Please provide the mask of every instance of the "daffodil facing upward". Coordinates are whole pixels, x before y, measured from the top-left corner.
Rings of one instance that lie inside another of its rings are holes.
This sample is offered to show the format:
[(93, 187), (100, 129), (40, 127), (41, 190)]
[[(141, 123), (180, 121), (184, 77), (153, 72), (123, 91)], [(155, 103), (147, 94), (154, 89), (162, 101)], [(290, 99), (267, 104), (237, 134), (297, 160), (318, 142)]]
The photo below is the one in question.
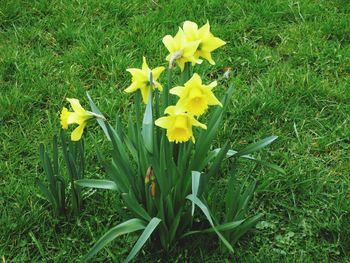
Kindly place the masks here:
[(202, 81), (199, 75), (195, 73), (190, 80), (189, 80), (182, 86), (178, 86), (171, 89), (169, 93), (176, 95), (180, 97), (177, 105), (187, 111), (187, 112), (196, 116), (202, 115), (208, 108), (209, 105), (218, 105), (222, 107), (221, 103), (215, 96), (212, 90), (216, 85), (217, 87), (217, 82), (215, 81), (207, 85), (202, 84)]
[(201, 41), (189, 41), (187, 40), (183, 31), (180, 27), (175, 37), (168, 35), (165, 36), (162, 41), (166, 48), (168, 49), (169, 53), (166, 59), (169, 63), (169, 68), (172, 68), (175, 61), (179, 65), (181, 72), (184, 70), (185, 64), (187, 62), (196, 63), (200, 63), (201, 61), (195, 58), (194, 55)]
[(148, 102), (148, 98), (151, 85), (152, 84), (153, 89), (158, 88), (161, 92), (163, 89), (162, 85), (157, 81), (157, 80), (162, 72), (163, 72), (165, 68), (163, 67), (158, 67), (152, 70), (151, 70), (147, 64), (146, 59), (147, 58), (143, 57), (143, 62), (142, 67), (141, 69), (135, 68), (130, 68), (126, 70), (130, 73), (131, 73), (132, 77), (132, 82), (130, 86), (124, 90), (125, 92), (129, 93), (134, 92), (139, 89), (141, 92), (142, 97), (145, 104)]
[(67, 98), (67, 100), (71, 105), (73, 112), (71, 112), (65, 107), (64, 106), (61, 112), (60, 117), (61, 124), (63, 129), (68, 129), (68, 126), (72, 124), (78, 124), (78, 127), (74, 129), (71, 135), (71, 140), (73, 141), (77, 141), (81, 139), (85, 127), (86, 127), (88, 120), (94, 117), (96, 117), (104, 119), (104, 117), (91, 112), (85, 110), (80, 104), (79, 99)]
[(197, 61), (200, 57), (206, 59), (210, 64), (214, 65), (215, 63), (211, 56), (211, 52), (220, 47), (226, 44), (226, 42), (214, 36), (210, 31), (210, 26), (208, 21), (205, 25), (198, 29), (198, 25), (196, 23), (189, 21), (185, 21), (183, 26), (183, 30), (186, 38), (189, 42), (199, 41), (199, 44), (194, 54), (194, 57)]
[(155, 125), (156, 125), (167, 130), (166, 134), (170, 142), (180, 143), (188, 141), (190, 138), (195, 144), (195, 139), (193, 135), (192, 126), (196, 126), (203, 129), (207, 129), (206, 125), (202, 124), (197, 120), (192, 115), (188, 113), (182, 108), (178, 106), (170, 106), (165, 109), (165, 114), (168, 114), (168, 116), (162, 117), (155, 121)]

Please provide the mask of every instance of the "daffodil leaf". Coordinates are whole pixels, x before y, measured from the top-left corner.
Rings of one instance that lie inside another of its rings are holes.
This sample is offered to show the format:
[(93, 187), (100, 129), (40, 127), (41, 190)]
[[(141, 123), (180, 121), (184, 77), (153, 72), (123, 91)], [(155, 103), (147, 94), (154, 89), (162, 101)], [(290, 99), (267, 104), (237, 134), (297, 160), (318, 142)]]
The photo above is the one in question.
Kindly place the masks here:
[(100, 189), (115, 190), (115, 191), (118, 190), (117, 184), (114, 182), (109, 180), (99, 179), (78, 179), (80, 180), (76, 180), (75, 183), (76, 184), (83, 187), (94, 188)]
[(217, 234), (220, 239), (229, 250), (229, 251), (233, 253), (234, 251), (231, 245), (225, 238), (217, 229), (211, 217), (209, 210), (202, 201), (198, 198), (191, 194), (186, 197), (186, 198), (191, 201), (195, 203), (202, 211), (206, 217), (212, 227), (214, 232)]
[(253, 143), (247, 146), (247, 147), (240, 151), (236, 154), (238, 157), (240, 156), (249, 154), (257, 151), (265, 147), (270, 144), (278, 138), (277, 136), (269, 136), (255, 143)]
[[(192, 171), (192, 195), (196, 197), (197, 196), (200, 180), (200, 172), (196, 171)], [(195, 204), (193, 201), (192, 203), (192, 217), (194, 214), (195, 208)]]
[(85, 256), (84, 259), (86, 261), (90, 259), (95, 255), (108, 244), (112, 241), (119, 236), (137, 231), (144, 229), (145, 229), (146, 225), (144, 221), (143, 220), (134, 218), (124, 222), (112, 228), (103, 235), (95, 244)]
[(131, 261), (137, 254), (149, 238), (158, 225), (161, 221), (161, 219), (154, 217), (149, 223), (139, 238), (130, 252), (130, 253), (125, 261), (126, 263)]

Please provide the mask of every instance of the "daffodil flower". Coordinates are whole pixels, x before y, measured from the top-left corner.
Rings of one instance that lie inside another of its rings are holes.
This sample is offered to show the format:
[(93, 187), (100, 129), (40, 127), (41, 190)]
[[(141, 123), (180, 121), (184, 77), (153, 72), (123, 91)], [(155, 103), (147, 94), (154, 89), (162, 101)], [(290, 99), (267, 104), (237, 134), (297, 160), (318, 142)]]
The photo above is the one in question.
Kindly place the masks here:
[(208, 108), (209, 105), (218, 105), (222, 107), (221, 103), (215, 96), (212, 90), (216, 85), (217, 87), (217, 82), (215, 81), (207, 85), (202, 84), (202, 81), (199, 75), (195, 73), (190, 80), (189, 80), (182, 86), (178, 86), (171, 89), (169, 93), (176, 95), (180, 97), (179, 101), (176, 104), (186, 110), (187, 112), (196, 116), (202, 115)]
[(61, 124), (63, 129), (68, 129), (68, 126), (72, 124), (78, 124), (78, 127), (74, 129), (71, 135), (71, 140), (73, 141), (77, 141), (81, 139), (85, 126), (86, 128), (87, 122), (88, 120), (94, 117), (101, 117), (102, 119), (102, 116), (98, 116), (95, 114), (91, 112), (85, 110), (80, 104), (79, 100), (71, 98), (67, 98), (67, 100), (71, 105), (73, 112), (67, 111), (69, 110), (65, 107), (64, 106), (61, 112), (60, 117)]
[(169, 61), (169, 67), (170, 69), (175, 61), (179, 65), (181, 72), (184, 70), (185, 64), (187, 62), (196, 63), (200, 63), (201, 60), (195, 59), (194, 55), (199, 45), (200, 41), (189, 41), (187, 40), (183, 31), (180, 27), (177, 34), (173, 38), (171, 35), (167, 35), (162, 39), (163, 43), (168, 50), (169, 54), (166, 58), (167, 61)]
[(219, 38), (214, 37), (210, 30), (210, 26), (208, 20), (205, 25), (198, 29), (198, 25), (196, 23), (189, 21), (185, 21), (183, 26), (183, 30), (187, 41), (198, 41), (200, 42), (194, 54), (195, 59), (203, 58), (207, 60), (210, 64), (214, 65), (215, 63), (211, 56), (211, 52), (227, 43)]
[(130, 68), (126, 70), (130, 73), (131, 73), (132, 77), (132, 82), (130, 86), (124, 90), (125, 92), (129, 93), (134, 92), (139, 89), (141, 92), (142, 97), (145, 104), (147, 104), (151, 83), (152, 81), (152, 87), (154, 88), (158, 88), (161, 92), (163, 89), (162, 85), (157, 81), (157, 80), (162, 72), (163, 72), (165, 68), (163, 67), (158, 67), (152, 70), (151, 70), (147, 64), (146, 59), (147, 58), (143, 57), (143, 62), (142, 67), (141, 69), (135, 68)]
[(203, 129), (207, 129), (206, 125), (202, 124), (197, 120), (192, 115), (188, 113), (182, 108), (178, 106), (170, 106), (165, 109), (165, 114), (168, 114), (168, 116), (162, 117), (155, 121), (155, 125), (168, 130), (166, 134), (170, 142), (180, 143), (188, 141), (190, 138), (195, 144), (195, 139), (192, 130), (192, 126), (197, 126)]

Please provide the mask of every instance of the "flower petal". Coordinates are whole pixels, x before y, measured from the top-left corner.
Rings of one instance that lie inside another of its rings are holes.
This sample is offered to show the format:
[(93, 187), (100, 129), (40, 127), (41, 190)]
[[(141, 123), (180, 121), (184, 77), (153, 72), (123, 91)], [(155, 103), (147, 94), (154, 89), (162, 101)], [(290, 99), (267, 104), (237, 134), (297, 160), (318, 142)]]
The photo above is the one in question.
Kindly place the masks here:
[(170, 35), (165, 35), (167, 36), (163, 37), (162, 41), (163, 43), (170, 53), (174, 52), (175, 50), (174, 44), (174, 40), (172, 36)]
[(186, 88), (181, 86), (177, 86), (173, 88), (171, 89), (170, 89), (169, 93), (175, 95), (179, 96), (180, 97), (181, 97), (185, 89)]
[(189, 41), (193, 41), (197, 39), (197, 37), (198, 25), (196, 23), (189, 21), (185, 21), (183, 26), (183, 30), (186, 36), (186, 37)]
[(79, 100), (77, 99), (71, 98), (67, 98), (67, 102), (68, 100), (70, 104), (73, 109), (73, 111), (77, 113), (82, 115), (86, 113), (86, 111), (80, 104)]
[(135, 82), (133, 82), (129, 87), (124, 90), (124, 92), (131, 93), (131, 92), (135, 92), (138, 88), (138, 84)]
[(194, 126), (196, 126), (206, 130), (207, 128), (207, 126), (206, 125), (201, 123), (193, 117), (189, 118), (191, 119), (191, 124)]
[(158, 67), (152, 70), (152, 74), (153, 80), (157, 80), (162, 72), (165, 70), (165, 67), (161, 66), (162, 67)]
[(86, 122), (82, 122), (84, 123), (81, 123), (78, 127), (74, 129), (71, 135), (71, 140), (74, 141), (79, 141), (81, 138), (85, 127), (87, 123)]
[(158, 119), (155, 121), (155, 125), (156, 125), (162, 128), (168, 129), (172, 127), (173, 123), (173, 117), (169, 116), (165, 116), (167, 117), (162, 117)]
[(149, 67), (146, 61), (146, 59), (143, 55), (143, 59), (142, 70), (143, 72), (147, 73), (149, 69)]

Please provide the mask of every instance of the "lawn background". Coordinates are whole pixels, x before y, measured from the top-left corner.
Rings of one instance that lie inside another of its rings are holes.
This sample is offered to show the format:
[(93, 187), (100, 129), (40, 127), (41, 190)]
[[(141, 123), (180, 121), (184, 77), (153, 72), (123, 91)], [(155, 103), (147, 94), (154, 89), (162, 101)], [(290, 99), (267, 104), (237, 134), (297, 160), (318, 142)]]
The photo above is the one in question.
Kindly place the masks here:
[[(87, 1), (31, 1), (3, 0), (0, 6), (0, 256), (4, 262), (72, 262), (79, 261), (98, 237), (121, 220), (121, 215), (116, 213), (116, 207), (122, 205), (111, 192), (87, 192), (86, 201), (87, 207), (79, 218), (66, 223), (59, 222), (52, 216), (50, 208), (38, 195), (34, 182), (36, 177), (44, 177), (39, 164), (38, 147), (40, 142), (49, 143), (53, 134), (59, 130), (58, 114), (68, 96), (79, 98), (84, 106), (88, 106), (85, 94), (88, 90), (102, 111), (112, 120), (117, 113), (124, 117), (130, 109), (131, 97), (121, 91), (131, 82), (125, 68), (140, 67), (143, 54), (148, 58), (150, 66), (165, 65), (166, 50), (160, 41), (165, 34), (174, 35), (184, 20), (192, 20), (202, 25), (209, 19), (213, 34), (227, 41), (227, 45), (214, 52), (215, 67), (205, 63), (197, 68), (208, 82), (215, 78), (223, 67), (232, 67), (236, 89), (216, 147), (229, 138), (233, 149), (241, 149), (245, 145), (272, 134), (279, 136), (278, 141), (257, 156), (281, 165), (288, 173), (284, 176), (268, 170), (254, 170), (243, 163), (238, 175), (241, 180), (258, 178), (259, 187), (252, 206), (253, 211), (265, 212), (264, 220), (255, 231), (241, 240), (233, 257), (219, 249), (216, 238), (199, 237), (186, 240), (173, 249), (168, 258), (159, 251), (145, 248), (138, 258), (138, 262), (153, 262), (162, 258), (170, 261), (187, 262), (222, 262), (226, 259), (241, 262), (271, 261), (308, 262), (347, 261), (350, 257), (350, 61), (350, 4), (348, 0), (252, 1), (243, 0), (183, 1), (123, 1), (119, 0)], [(96, 257), (96, 261), (105, 262), (107, 257), (118, 261), (126, 256), (135, 240), (135, 235), (119, 239)], [(87, 135), (86, 139), (89, 163), (88, 178), (105, 177), (96, 160), (91, 138)], [(224, 187), (227, 177), (219, 176), (214, 182), (215, 187)], [(100, 132), (98, 126), (91, 126), (87, 133), (98, 137)], [(226, 87), (220, 85), (216, 92), (221, 95)]]

